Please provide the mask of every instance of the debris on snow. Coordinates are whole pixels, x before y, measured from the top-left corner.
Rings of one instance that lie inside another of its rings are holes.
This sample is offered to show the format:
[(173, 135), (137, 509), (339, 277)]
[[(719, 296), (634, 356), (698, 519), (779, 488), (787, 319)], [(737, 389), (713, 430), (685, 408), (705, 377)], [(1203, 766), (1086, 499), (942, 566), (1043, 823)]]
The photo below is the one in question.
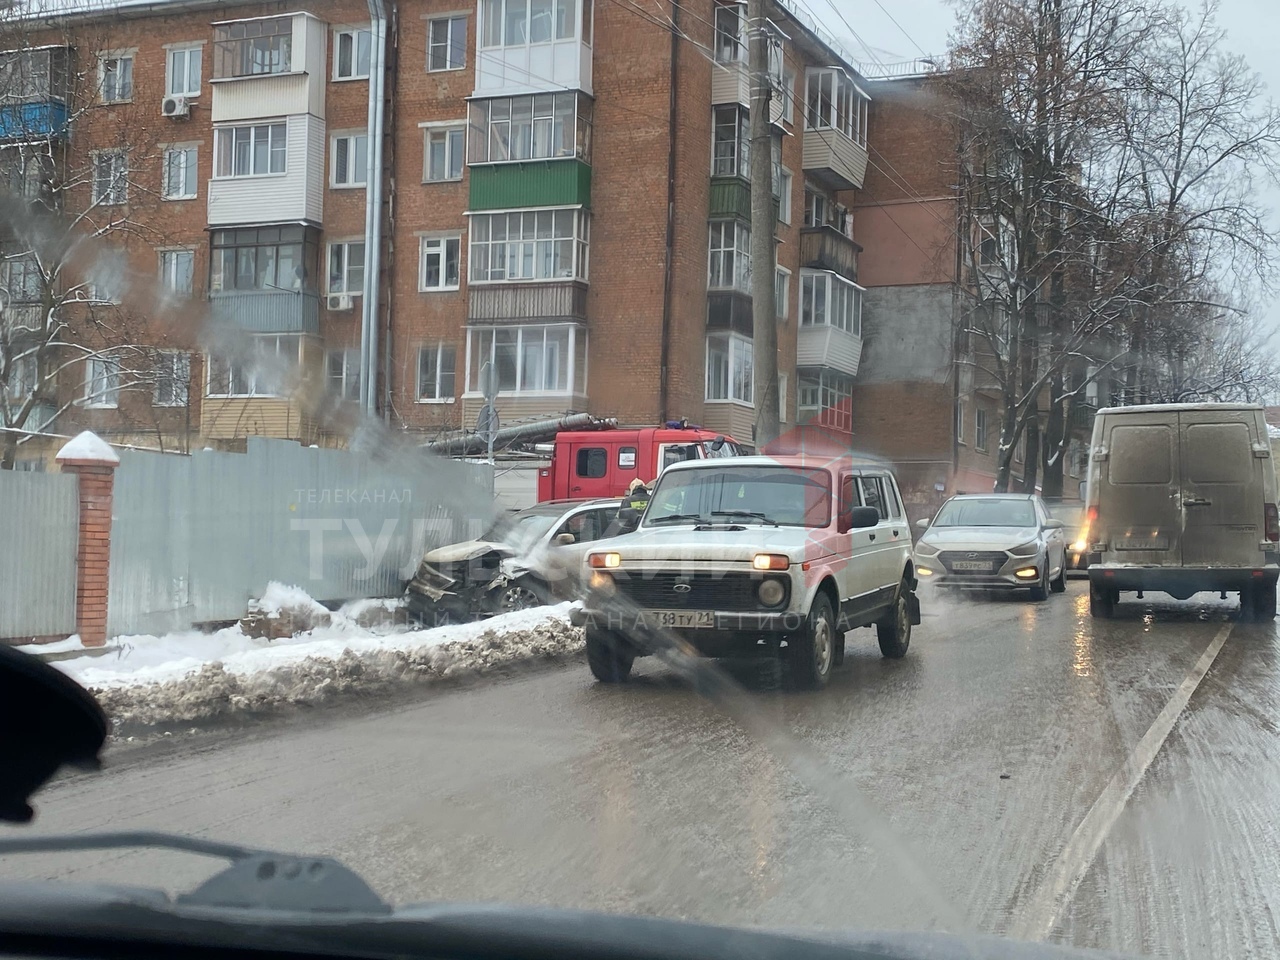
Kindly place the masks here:
[(248, 636), (277, 640), (331, 625), (331, 613), (300, 588), (272, 581), (261, 599), (249, 602), (247, 615), (240, 621), (241, 630)]

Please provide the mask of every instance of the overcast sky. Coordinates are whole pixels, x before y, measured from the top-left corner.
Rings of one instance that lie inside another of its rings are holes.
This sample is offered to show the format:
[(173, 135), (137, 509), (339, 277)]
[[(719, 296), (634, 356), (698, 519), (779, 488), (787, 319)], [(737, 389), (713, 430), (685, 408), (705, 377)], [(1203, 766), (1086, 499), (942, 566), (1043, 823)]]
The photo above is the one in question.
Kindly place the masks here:
[[(807, 0), (809, 7), (820, 16), (832, 13), (826, 2), (834, 3), (848, 22), (848, 27), (834, 16), (824, 17), (824, 26), (839, 39), (845, 40), (850, 53), (858, 55), (862, 43), (875, 50), (875, 59), (887, 63), (919, 58), (921, 49), (931, 55), (944, 55), (955, 20), (955, 7), (942, 0), (861, 0)], [(1218, 20), (1227, 32), (1227, 46), (1234, 52), (1242, 54), (1267, 83), (1269, 96), (1280, 99), (1280, 0), (1219, 0)], [(1280, 189), (1273, 189), (1266, 194), (1279, 230), (1280, 226)], [(1280, 306), (1279, 302), (1272, 306), (1263, 319), (1274, 329), (1280, 331)], [(858, 32), (856, 38), (849, 38), (849, 25)], [(1187, 3), (1187, 7), (1198, 7), (1199, 3)], [(1275, 341), (1280, 351), (1280, 335)]]

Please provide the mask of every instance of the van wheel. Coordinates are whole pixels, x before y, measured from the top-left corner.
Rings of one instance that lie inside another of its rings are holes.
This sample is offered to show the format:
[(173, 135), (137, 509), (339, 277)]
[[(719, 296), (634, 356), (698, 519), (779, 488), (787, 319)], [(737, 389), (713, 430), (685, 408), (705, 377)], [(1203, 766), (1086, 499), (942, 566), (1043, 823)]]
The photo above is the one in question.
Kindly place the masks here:
[(900, 585), (892, 610), (886, 617), (876, 624), (877, 638), (882, 655), (886, 658), (898, 659), (905, 656), (909, 648), (912, 626), (910, 586), (904, 580)]
[(832, 608), (829, 598), (824, 592), (819, 592), (815, 598), (805, 627), (802, 632), (787, 638), (791, 671), (797, 686), (813, 690), (824, 688), (829, 680), (835, 657), (836, 633)]
[(1033, 601), (1039, 602), (1047, 599), (1050, 591), (1049, 572), (1049, 562), (1047, 558), (1045, 565), (1038, 581), (1030, 590), (1030, 596)]
[(1090, 613), (1093, 618), (1102, 619), (1110, 619), (1114, 614), (1114, 607), (1118, 598), (1116, 591), (1099, 585), (1091, 581), (1089, 597), (1090, 601)]
[(1277, 602), (1277, 583), (1252, 585), (1248, 590), (1242, 592), (1242, 616), (1254, 622), (1264, 623), (1275, 619)]
[(586, 649), (589, 668), (596, 679), (603, 683), (617, 684), (627, 681), (634, 663), (634, 653), (609, 633), (589, 629), (586, 634)]

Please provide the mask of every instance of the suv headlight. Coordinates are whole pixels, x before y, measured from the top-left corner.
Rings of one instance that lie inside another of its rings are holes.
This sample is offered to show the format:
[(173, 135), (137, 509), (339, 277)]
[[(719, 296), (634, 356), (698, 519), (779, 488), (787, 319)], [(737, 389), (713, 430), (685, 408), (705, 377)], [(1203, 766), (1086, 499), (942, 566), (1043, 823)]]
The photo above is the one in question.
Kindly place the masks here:
[(784, 583), (778, 579), (770, 578), (762, 581), (757, 589), (758, 598), (761, 604), (766, 607), (774, 607), (782, 603), (786, 596), (786, 589)]
[(1006, 551), (1013, 556), (1033, 556), (1039, 552), (1040, 546), (1039, 541), (1032, 541), (1013, 548)]

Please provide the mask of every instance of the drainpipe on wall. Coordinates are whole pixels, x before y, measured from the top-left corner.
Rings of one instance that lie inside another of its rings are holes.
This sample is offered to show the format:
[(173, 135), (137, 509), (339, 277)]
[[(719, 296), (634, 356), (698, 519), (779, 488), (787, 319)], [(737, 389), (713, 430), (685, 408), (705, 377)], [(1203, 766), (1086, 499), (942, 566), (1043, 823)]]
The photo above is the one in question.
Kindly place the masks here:
[(669, 389), (667, 385), (669, 377), (670, 335), (673, 292), (674, 216), (676, 172), (677, 95), (678, 81), (678, 42), (680, 30), (680, 0), (673, 0), (671, 16), (672, 26), (670, 42), (669, 149), (667, 199), (666, 248), (664, 283), (664, 296), (661, 329), (660, 370), (659, 423), (665, 423), (669, 417)]
[(371, 20), (371, 38), (367, 141), (365, 256), (361, 333), (361, 402), (367, 416), (376, 416), (378, 389), (378, 325), (382, 228), (382, 160), (387, 22), (384, 0), (367, 0)]

